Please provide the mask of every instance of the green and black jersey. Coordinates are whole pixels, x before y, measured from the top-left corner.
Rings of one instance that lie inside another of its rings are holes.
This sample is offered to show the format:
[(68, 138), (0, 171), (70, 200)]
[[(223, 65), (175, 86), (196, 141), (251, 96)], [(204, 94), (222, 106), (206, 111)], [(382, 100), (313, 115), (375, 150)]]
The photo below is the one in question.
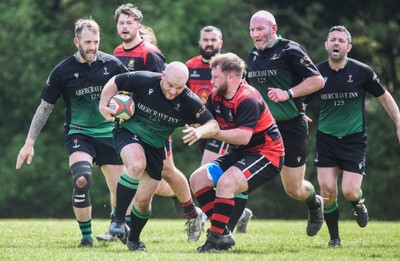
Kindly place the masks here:
[(172, 134), (175, 128), (184, 126), (185, 124), (198, 123), (203, 124), (213, 119), (212, 114), (207, 110), (200, 98), (186, 87), (180, 95), (173, 100), (167, 100), (162, 92), (160, 84), (161, 80), (161, 73), (145, 71), (138, 71), (122, 74), (117, 76), (115, 82), (119, 91), (127, 91), (133, 93), (135, 104), (135, 112), (132, 118), (122, 123), (121, 126), (128, 129), (139, 136), (145, 143), (155, 148), (162, 148), (168, 140), (168, 136)]
[(261, 93), (264, 99), (269, 107), (274, 118), (278, 121), (283, 121), (290, 120), (295, 118), (305, 112), (302, 104), (303, 98), (290, 99), (284, 102), (280, 102), (276, 103), (270, 100), (268, 96), (268, 88), (271, 87), (287, 90), (297, 85), (306, 78), (311, 76), (320, 75), (316, 67), (312, 62), (304, 48), (296, 42), (279, 37), (274, 46), (262, 51), (253, 48), (248, 56), (247, 63), (247, 71), (246, 80)]
[(98, 52), (97, 60), (91, 64), (78, 62), (75, 56), (70, 56), (58, 64), (53, 70), (47, 80), (41, 96), (43, 100), (54, 105), (61, 95), (65, 104), (65, 135), (78, 133), (85, 134), (96, 138), (111, 137), (114, 124), (105, 120), (98, 110), (101, 91), (110, 78), (121, 73), (127, 72), (126, 67), (122, 64), (120, 60), (108, 54), (102, 52)]
[(325, 87), (317, 92), (313, 93), (306, 97), (305, 102), (309, 103), (312, 98), (317, 100), (319, 107), (318, 130), (326, 134), (338, 137), (343, 137), (355, 133), (365, 131), (366, 127), (365, 118), (365, 99), (367, 91), (377, 98), (385, 93), (385, 88), (381, 85), (377, 76), (371, 68), (365, 64), (353, 59), (348, 58), (345, 67), (337, 71), (332, 69), (329, 64), (329, 61), (325, 61), (317, 65), (318, 68), (325, 80)]

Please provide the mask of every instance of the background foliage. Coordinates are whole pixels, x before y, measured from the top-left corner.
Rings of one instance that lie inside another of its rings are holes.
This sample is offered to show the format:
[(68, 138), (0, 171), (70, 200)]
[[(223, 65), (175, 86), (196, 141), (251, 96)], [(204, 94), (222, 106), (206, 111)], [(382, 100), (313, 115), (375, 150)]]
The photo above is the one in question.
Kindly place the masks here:
[[(0, 146), (2, 150), (0, 184), (0, 217), (73, 217), (71, 202), (72, 181), (67, 164), (63, 138), (64, 108), (61, 100), (57, 105), (36, 143), (36, 154), (32, 163), (19, 171), (14, 170), (16, 157), (25, 140), (31, 119), (40, 100), (41, 89), (52, 68), (61, 60), (76, 51), (73, 41), (73, 24), (77, 18), (94, 18), (101, 26), (101, 50), (111, 53), (120, 42), (115, 29), (113, 14), (117, 6), (125, 2), (120, 1), (88, 0), (13, 0), (0, 2), (0, 51), (0, 106), (2, 113), (0, 120)], [(253, 45), (248, 34), (248, 21), (254, 12), (264, 8), (275, 14), (281, 35), (299, 42), (305, 47), (315, 64), (327, 58), (323, 45), (326, 34), (330, 27), (337, 24), (344, 24), (353, 35), (353, 49), (350, 56), (371, 65), (398, 102), (399, 95), (400, 8), (396, 0), (363, 1), (361, 6), (357, 0), (339, 1), (322, 1), (258, 0), (242, 1), (238, 0), (172, 1), (139, 0), (134, 2), (144, 13), (143, 24), (151, 26), (157, 34), (159, 46), (169, 62), (174, 60), (185, 61), (198, 54), (198, 43), (199, 31), (204, 25), (213, 24), (223, 30), (224, 42), (223, 51), (235, 52), (244, 59)], [(400, 197), (397, 161), (400, 157), (394, 125), (380, 104), (373, 99), (367, 101), (368, 134), (367, 173), (363, 186), (371, 219), (398, 220), (400, 215), (399, 201)], [(276, 180), (251, 194), (249, 204), (258, 218), (306, 218), (306, 206), (291, 199), (284, 193), (280, 179)], [(188, 176), (199, 164), (200, 159), (196, 146), (188, 148), (180, 142), (180, 130), (175, 133), (174, 152), (176, 165)], [(107, 217), (109, 213), (108, 192), (100, 170), (96, 167), (92, 197), (95, 217)], [(154, 200), (153, 211), (155, 217), (174, 217), (169, 199), (158, 197)], [(312, 165), (315, 125), (310, 125), (310, 153), (306, 177), (318, 188), (315, 169)], [(343, 211), (342, 218), (350, 217), (349, 204), (340, 197), (339, 202)], [(316, 117), (311, 111), (310, 116)]]

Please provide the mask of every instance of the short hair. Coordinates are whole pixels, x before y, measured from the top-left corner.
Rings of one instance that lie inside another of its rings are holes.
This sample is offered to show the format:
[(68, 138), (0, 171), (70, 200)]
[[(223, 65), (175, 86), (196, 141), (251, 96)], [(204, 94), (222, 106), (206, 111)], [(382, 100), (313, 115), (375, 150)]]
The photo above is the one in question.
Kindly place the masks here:
[(204, 27), (200, 30), (200, 34), (199, 39), (201, 39), (201, 34), (205, 32), (211, 32), (215, 31), (218, 35), (221, 40), (222, 40), (222, 33), (220, 29), (214, 26), (210, 25)]
[(100, 33), (100, 28), (96, 21), (90, 18), (91, 19), (78, 19), (75, 23), (75, 37), (79, 39), (80, 39), (83, 29), (87, 29), (94, 33), (99, 35)]
[(245, 62), (240, 57), (233, 53), (229, 52), (222, 54), (218, 54), (212, 57), (210, 63), (210, 69), (214, 69), (219, 66), (222, 72), (232, 72), (238, 76), (239, 77), (243, 76), (243, 72), (245, 67)]
[(119, 6), (116, 10), (114, 16), (115, 22), (118, 22), (119, 16), (122, 14), (124, 14), (128, 16), (132, 16), (134, 19), (134, 20), (139, 22), (140, 23), (142, 22), (143, 18), (142, 12), (135, 6), (133, 4), (129, 3), (128, 4), (124, 4)]
[(350, 33), (346, 28), (345, 26), (341, 25), (338, 25), (331, 27), (327, 36), (327, 38), (328, 40), (332, 32), (336, 31), (343, 32), (347, 35), (347, 39), (349, 44), (352, 42), (352, 38)]
[(142, 25), (142, 27), (139, 32), (140, 36), (146, 35), (148, 36), (149, 42), (155, 46), (157, 46), (157, 39), (153, 30), (151, 27)]

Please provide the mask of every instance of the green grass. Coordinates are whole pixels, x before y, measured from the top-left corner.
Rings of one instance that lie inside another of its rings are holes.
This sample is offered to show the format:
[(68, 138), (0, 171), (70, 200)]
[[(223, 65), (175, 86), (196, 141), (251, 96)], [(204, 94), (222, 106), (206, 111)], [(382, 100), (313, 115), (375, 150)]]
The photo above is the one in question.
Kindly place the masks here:
[[(94, 240), (95, 246), (90, 249), (76, 248), (80, 241), (80, 235), (77, 223), (73, 220), (64, 220), (47, 219), (33, 220), (11, 219), (7, 220), (0, 220), (0, 260), (142, 260), (180, 260), (184, 261), (199, 260), (309, 260), (400, 260), (400, 254), (400, 223), (371, 221), (366, 228), (360, 229), (354, 221), (341, 221), (340, 226), (342, 242), (342, 247), (337, 249), (326, 248), (329, 237), (325, 224), (319, 234), (313, 237), (308, 237), (305, 232), (306, 221), (258, 220), (250, 221), (247, 234), (234, 234), (237, 244), (228, 251), (217, 253), (202, 254), (196, 253), (196, 248), (205, 242), (205, 234), (195, 243), (188, 243), (184, 231), (185, 220), (172, 220), (150, 219), (142, 234), (142, 240), (146, 243), (147, 249), (146, 253), (131, 252), (119, 242), (107, 243), (100, 243)], [(94, 235), (105, 232), (109, 224), (109, 220), (93, 220), (93, 227)]]

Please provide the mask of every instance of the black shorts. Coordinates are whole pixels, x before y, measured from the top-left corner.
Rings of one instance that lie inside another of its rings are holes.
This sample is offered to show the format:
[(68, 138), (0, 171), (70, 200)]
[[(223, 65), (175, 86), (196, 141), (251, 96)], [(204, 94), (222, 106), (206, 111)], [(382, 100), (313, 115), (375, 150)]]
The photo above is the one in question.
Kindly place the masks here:
[(167, 156), (167, 149), (165, 146), (162, 148), (155, 148), (143, 142), (138, 135), (132, 132), (125, 128), (121, 127), (116, 127), (113, 132), (113, 137), (115, 146), (119, 155), (124, 146), (130, 144), (137, 143), (141, 145), (145, 153), (146, 161), (146, 171), (150, 177), (156, 180), (161, 180), (162, 176), (163, 162)]
[(211, 138), (209, 139), (207, 139), (205, 143), (205, 150), (207, 150), (216, 153), (220, 155), (224, 155), (228, 152), (229, 148), (230, 147), (228, 143)]
[[(274, 166), (266, 157), (259, 153), (255, 152), (247, 152), (237, 151), (233, 150), (225, 155), (218, 158), (213, 162), (217, 163), (222, 170), (224, 172), (232, 166), (239, 168), (245, 176), (248, 182), (248, 191), (244, 192), (246, 194), (250, 193), (250, 192), (272, 180), (279, 175), (281, 169)], [(280, 166), (281, 168), (283, 164), (283, 158)]]
[(278, 127), (280, 132), (283, 139), (285, 150), (285, 156), (284, 165), (288, 167), (298, 167), (302, 166), (306, 163), (307, 159), (308, 139), (308, 124), (306, 119), (303, 114), (291, 120), (277, 122)]
[(366, 145), (367, 147), (367, 136), (365, 132), (356, 133), (343, 137), (336, 137), (317, 131), (316, 136), (316, 151), (314, 161), (314, 166), (321, 167), (333, 167), (338, 166), (342, 170), (353, 172), (365, 175)]
[(98, 166), (107, 165), (123, 165), (123, 163), (113, 144), (112, 138), (95, 138), (87, 135), (81, 134), (73, 134), (65, 136), (66, 150), (69, 156), (73, 153), (77, 151), (85, 152), (92, 156), (94, 161)]

